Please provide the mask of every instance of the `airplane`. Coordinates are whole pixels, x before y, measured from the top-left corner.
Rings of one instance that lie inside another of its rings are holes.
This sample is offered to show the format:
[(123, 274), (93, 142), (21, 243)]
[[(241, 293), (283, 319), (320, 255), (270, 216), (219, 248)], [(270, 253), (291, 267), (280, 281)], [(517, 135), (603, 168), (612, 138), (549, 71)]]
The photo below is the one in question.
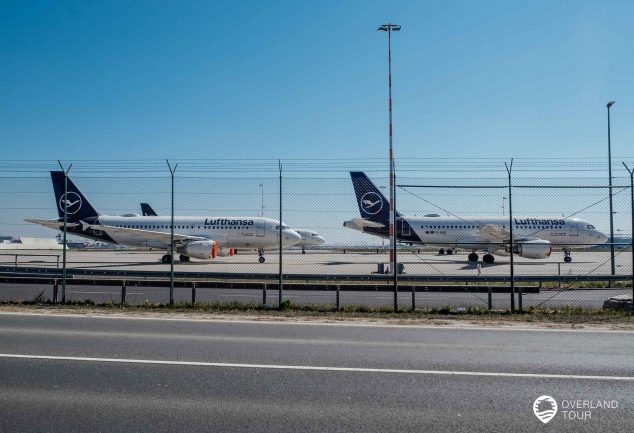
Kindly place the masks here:
[[(138, 247), (148, 247), (168, 251), (160, 260), (164, 263), (170, 263), (172, 259), (169, 253), (171, 240), (169, 216), (141, 216), (134, 214), (114, 216), (100, 214), (95, 209), (68, 177), (67, 191), (64, 195), (64, 172), (52, 170), (51, 175), (59, 217), (55, 220), (26, 219), (26, 221), (57, 230), (63, 230), (64, 212), (65, 206), (67, 215), (67, 232), (81, 237), (120, 245)], [(189, 262), (191, 257), (203, 260), (216, 258), (218, 256), (232, 256), (237, 248), (257, 250), (260, 264), (265, 262), (264, 251), (279, 247), (280, 228), (282, 232), (282, 246), (290, 246), (298, 244), (301, 240), (301, 236), (285, 224), (273, 219), (247, 216), (225, 217), (174, 216), (174, 236), (173, 249), (180, 254), (180, 262)]]
[[(316, 246), (325, 243), (325, 239), (317, 233), (313, 231), (309, 230), (301, 229), (294, 229), (301, 237), (301, 241), (293, 246), (296, 247), (301, 247), (302, 253), (304, 255), (306, 251), (306, 247)], [(141, 207), (143, 216), (158, 216), (157, 212), (147, 203), (140, 203)]]
[[(395, 211), (395, 230), (398, 242), (410, 244), (428, 244), (440, 246), (439, 254), (452, 254), (456, 248), (471, 251), (467, 258), (471, 263), (480, 260), (477, 251), (486, 251), (481, 261), (491, 265), (495, 260), (494, 253), (508, 248), (510, 233), (508, 219), (491, 217), (479, 218), (442, 217), (436, 213), (418, 217), (404, 216)], [(588, 222), (575, 218), (539, 217), (513, 217), (513, 225), (514, 253), (519, 256), (534, 259), (543, 259), (550, 256), (553, 246), (563, 249), (565, 262), (572, 262), (571, 247), (582, 248), (605, 243), (608, 237)], [(361, 217), (344, 222), (343, 226), (383, 238), (389, 238), (389, 202), (366, 175), (362, 172), (350, 172)]]

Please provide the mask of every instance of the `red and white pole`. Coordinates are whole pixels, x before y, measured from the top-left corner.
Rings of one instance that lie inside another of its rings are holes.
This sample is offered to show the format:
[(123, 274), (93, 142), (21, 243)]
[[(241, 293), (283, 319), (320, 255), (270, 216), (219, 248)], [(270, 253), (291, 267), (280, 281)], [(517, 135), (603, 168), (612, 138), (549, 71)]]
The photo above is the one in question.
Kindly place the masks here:
[(396, 243), (396, 224), (394, 200), (395, 192), (394, 160), (393, 153), (393, 137), (392, 114), (392, 85), (391, 62), (391, 35), (392, 31), (400, 31), (401, 26), (389, 23), (378, 28), (379, 31), (386, 31), (388, 34), (388, 78), (389, 100), (389, 174), (390, 193), (389, 196), (389, 225), (390, 247), (390, 269), (393, 274), (394, 296), (394, 310), (398, 311), (398, 304), (397, 295), (398, 289), (397, 278), (398, 272), (397, 268)]

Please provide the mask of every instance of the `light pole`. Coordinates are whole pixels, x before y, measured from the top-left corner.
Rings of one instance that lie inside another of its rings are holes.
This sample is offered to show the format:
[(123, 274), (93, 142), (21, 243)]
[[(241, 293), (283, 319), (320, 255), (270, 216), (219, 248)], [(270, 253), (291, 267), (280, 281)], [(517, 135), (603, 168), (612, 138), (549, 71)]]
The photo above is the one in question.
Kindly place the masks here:
[(611, 139), (610, 116), (610, 108), (614, 105), (615, 101), (611, 101), (606, 104), (607, 109), (608, 123), (608, 158), (609, 180), (609, 201), (610, 223), (610, 238), (611, 270), (611, 274), (615, 276), (615, 260), (614, 239), (613, 216), (613, 202), (612, 179), (611, 151)]
[(387, 32), (388, 36), (388, 78), (389, 100), (389, 162), (390, 168), (389, 221), (390, 249), (390, 268), (393, 273), (394, 297), (394, 310), (398, 312), (397, 290), (398, 292), (397, 272), (395, 220), (394, 197), (395, 193), (394, 172), (393, 149), (392, 107), (392, 86), (391, 63), (391, 32), (401, 31), (401, 26), (389, 23), (380, 26), (377, 30)]

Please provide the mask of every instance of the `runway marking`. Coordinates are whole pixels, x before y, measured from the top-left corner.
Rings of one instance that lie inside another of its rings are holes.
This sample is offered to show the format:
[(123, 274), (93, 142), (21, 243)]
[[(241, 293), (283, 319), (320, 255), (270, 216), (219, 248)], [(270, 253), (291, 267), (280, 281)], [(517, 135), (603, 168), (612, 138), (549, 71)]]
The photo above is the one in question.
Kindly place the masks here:
[(634, 381), (634, 377), (620, 376), (578, 375), (530, 373), (483, 372), (475, 371), (468, 371), (400, 369), (352, 367), (315, 366), (291, 365), (254, 364), (238, 363), (214, 362), (155, 360), (136, 359), (84, 357), (16, 354), (0, 354), (0, 358), (70, 361), (104, 363), (143, 364), (150, 365), (189, 366), (198, 367), (235, 368), (257, 369), (315, 371), (340, 372), (377, 373), (402, 374), (429, 375), (470, 376), (502, 377), (525, 378), (552, 379), (595, 380), (620, 381)]
[[(461, 325), (427, 324), (373, 323), (335, 322), (304, 321), (294, 320), (248, 319), (202, 318), (174, 317), (126, 316), (112, 313), (99, 314), (89, 313), (84, 314), (70, 313), (23, 312), (0, 311), (0, 316), (33, 316), (59, 318), (124, 320), (167, 321), (174, 321), (200, 323), (253, 324), (262, 325), (275, 325), (292, 326), (296, 325), (307, 326), (329, 326), (371, 328), (416, 329), (445, 330), (476, 331), (501, 331), (544, 332), (598, 333), (621, 333), (632, 334), (634, 330), (620, 329), (578, 329), (510, 327), (504, 324), (492, 324), (488, 326), (472, 326), (468, 323)], [(593, 324), (578, 323), (579, 326), (592, 326)], [(301, 315), (297, 319), (304, 319)], [(445, 320), (441, 318), (437, 320)]]

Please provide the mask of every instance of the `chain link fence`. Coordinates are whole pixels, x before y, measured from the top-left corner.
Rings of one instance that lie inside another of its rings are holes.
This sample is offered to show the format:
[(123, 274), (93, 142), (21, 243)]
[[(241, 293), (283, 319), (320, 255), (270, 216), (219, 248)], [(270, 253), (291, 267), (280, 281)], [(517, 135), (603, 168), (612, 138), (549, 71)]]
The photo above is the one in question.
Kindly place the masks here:
[[(500, 310), (566, 306), (600, 308), (608, 297), (632, 294), (632, 213), (630, 175), (620, 164), (634, 165), (632, 158), (622, 158), (613, 164), (613, 239), (611, 243), (607, 160), (515, 160), (509, 175), (503, 160), (417, 159), (396, 160), (396, 195), (398, 245), (398, 293), (394, 294), (386, 226), (378, 218), (383, 213), (363, 206), (379, 206), (371, 197), (389, 196), (386, 159), (304, 161), (300, 160), (169, 161), (174, 171), (174, 191), (166, 161), (73, 161), (67, 177), (99, 213), (97, 220), (73, 220), (67, 229), (66, 284), (64, 284), (60, 223), (62, 202), (53, 192), (50, 172), (60, 170), (54, 161), (4, 161), (1, 194), (4, 205), (0, 210), (0, 233), (5, 239), (0, 250), (0, 299), (7, 301), (39, 298), (60, 301), (90, 301), (135, 304), (200, 303), (234, 303), (278, 307), (280, 302), (329, 308), (361, 307), (390, 309), (395, 295), (400, 309), (480, 308)], [(184, 244), (202, 239), (216, 242), (215, 258), (196, 258)], [(170, 275), (169, 247), (156, 240), (170, 233), (172, 210), (175, 217), (174, 277)], [(279, 254), (279, 215), (288, 229), (300, 237), (293, 246), (285, 238)], [(355, 190), (350, 172), (364, 173), (375, 190)], [(129, 244), (127, 231), (148, 241), (143, 245)], [(115, 233), (107, 230), (108, 216), (119, 216)], [(254, 247), (260, 237), (268, 242), (264, 246)]]

